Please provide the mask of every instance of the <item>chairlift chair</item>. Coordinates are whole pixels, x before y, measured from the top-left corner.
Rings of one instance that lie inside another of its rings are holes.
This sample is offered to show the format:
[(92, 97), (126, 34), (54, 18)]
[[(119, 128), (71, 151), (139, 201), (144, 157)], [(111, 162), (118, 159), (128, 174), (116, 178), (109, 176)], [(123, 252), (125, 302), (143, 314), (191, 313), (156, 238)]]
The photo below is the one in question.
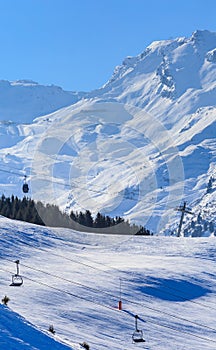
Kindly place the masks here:
[(17, 260), (15, 261), (17, 269), (17, 273), (12, 275), (12, 284), (11, 282), (10, 286), (21, 286), (23, 283), (23, 279), (19, 274), (19, 260)]
[(134, 344), (135, 343), (145, 342), (144, 338), (143, 337), (143, 331), (141, 330), (137, 330), (139, 329), (135, 330), (132, 336), (132, 340)]
[(143, 337), (143, 331), (138, 329), (137, 324), (138, 315), (136, 315), (135, 318), (135, 330), (133, 334), (132, 335), (132, 342), (135, 343), (140, 343), (145, 342), (145, 339)]

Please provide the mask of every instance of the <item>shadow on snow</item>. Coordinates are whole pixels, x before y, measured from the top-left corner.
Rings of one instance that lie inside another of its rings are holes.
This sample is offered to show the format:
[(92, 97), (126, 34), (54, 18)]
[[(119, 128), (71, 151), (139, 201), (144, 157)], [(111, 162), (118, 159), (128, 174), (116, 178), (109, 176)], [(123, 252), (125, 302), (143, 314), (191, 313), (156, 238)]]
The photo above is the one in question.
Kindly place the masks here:
[(196, 299), (201, 297), (212, 291), (199, 285), (194, 283), (183, 280), (178, 280), (159, 278), (149, 278), (145, 283), (145, 285), (141, 285), (137, 286), (137, 291), (157, 298), (163, 300), (178, 302)]

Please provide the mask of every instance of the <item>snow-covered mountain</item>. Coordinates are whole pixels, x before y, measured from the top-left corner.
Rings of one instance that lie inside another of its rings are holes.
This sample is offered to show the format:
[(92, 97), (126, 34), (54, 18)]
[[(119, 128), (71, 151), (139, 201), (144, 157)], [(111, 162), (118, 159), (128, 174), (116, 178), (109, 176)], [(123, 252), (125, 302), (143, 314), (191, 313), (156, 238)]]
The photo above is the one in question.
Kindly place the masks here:
[(154, 42), (142, 53), (136, 57), (127, 57), (120, 66), (117, 66), (112, 77), (97, 93), (110, 98), (115, 98), (124, 103), (134, 104), (160, 117), (163, 121), (169, 119), (169, 123), (175, 123), (180, 117), (170, 118), (173, 114), (174, 104), (178, 101), (182, 108), (184, 113), (190, 113), (194, 112), (200, 107), (210, 106), (214, 105), (216, 50), (215, 46), (216, 40), (216, 34), (208, 31), (197, 31), (189, 38), (178, 38), (174, 40), (169, 40)]
[[(173, 231), (180, 218), (180, 213), (174, 209), (186, 201), (194, 213), (192, 226), (197, 226), (196, 217), (207, 207), (214, 207), (214, 190), (216, 146), (215, 142), (216, 126), (216, 34), (208, 31), (195, 31), (190, 38), (180, 38), (152, 43), (143, 53), (136, 57), (127, 57), (122, 64), (116, 68), (112, 77), (102, 88), (78, 97), (74, 104), (38, 118), (31, 124), (0, 123), (1, 139), (1, 190), (7, 195), (12, 193), (21, 195), (22, 174), (29, 175), (32, 196), (36, 199), (54, 202), (65, 209), (100, 211), (109, 215), (120, 215), (146, 226), (156, 233)], [(215, 213), (210, 209), (208, 223), (202, 226), (200, 235), (215, 232)], [(184, 224), (185, 234), (191, 234), (191, 221)], [(212, 177), (213, 183), (212, 191), (207, 191), (209, 181)], [(209, 229), (209, 223), (213, 221), (213, 229)]]
[(10, 121), (21, 124), (22, 123), (31, 123), (34, 118), (50, 113), (61, 108), (75, 103), (86, 94), (83, 92), (71, 92), (65, 91), (60, 87), (54, 85), (46, 86), (41, 85), (31, 80), (20, 80), (11, 82), (4, 80), (0, 80), (0, 121)]

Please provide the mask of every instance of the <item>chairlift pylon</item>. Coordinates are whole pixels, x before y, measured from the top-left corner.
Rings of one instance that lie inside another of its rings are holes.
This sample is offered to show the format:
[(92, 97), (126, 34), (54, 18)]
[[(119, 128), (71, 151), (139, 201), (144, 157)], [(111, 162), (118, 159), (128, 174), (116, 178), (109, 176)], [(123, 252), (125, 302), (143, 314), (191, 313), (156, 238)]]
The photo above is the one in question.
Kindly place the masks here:
[(139, 319), (138, 315), (135, 315), (135, 330), (132, 335), (132, 342), (135, 343), (140, 343), (145, 342), (145, 339), (143, 337), (143, 331), (138, 329), (137, 323), (138, 317)]
[(19, 260), (16, 260), (15, 263), (16, 263), (17, 273), (12, 275), (12, 284), (11, 282), (10, 286), (21, 286), (23, 283), (23, 279), (19, 274)]

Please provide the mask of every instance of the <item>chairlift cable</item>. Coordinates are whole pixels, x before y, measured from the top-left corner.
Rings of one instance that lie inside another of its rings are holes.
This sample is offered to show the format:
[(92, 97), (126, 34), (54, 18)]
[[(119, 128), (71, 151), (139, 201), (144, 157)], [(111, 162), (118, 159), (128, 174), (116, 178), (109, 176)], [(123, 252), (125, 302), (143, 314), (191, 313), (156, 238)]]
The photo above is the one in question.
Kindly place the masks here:
[(0, 171), (7, 173), (9, 173), (11, 175), (15, 175), (21, 177), (22, 177), (26, 174), (20, 172), (20, 173), (13, 171), (11, 171), (3, 169), (0, 168)]
[[(72, 281), (63, 277), (61, 277), (55, 274), (49, 273), (51, 272), (44, 271), (40, 269), (33, 267), (30, 266), (23, 263), (22, 262), (22, 266), (23, 266), (34, 271), (37, 271), (60, 280), (83, 287), (88, 290), (95, 292), (99, 292), (107, 295), (116, 299), (117, 299), (117, 296), (108, 292), (101, 290), (97, 288), (97, 289), (78, 282)], [(12, 262), (12, 261), (6, 258), (3, 259), (10, 262)]]
[(155, 312), (171, 317), (185, 322), (190, 323), (203, 328), (206, 328), (212, 331), (216, 332), (216, 329), (200, 323), (193, 321), (187, 319), (180, 316), (174, 315), (165, 311), (160, 310), (139, 302), (134, 301), (123, 298), (125, 299), (122, 299), (132, 304), (138, 305), (140, 307), (144, 309), (148, 309)]
[[(105, 271), (99, 268), (86, 263), (82, 262), (81, 261), (66, 257), (60, 254), (52, 252), (48, 252), (53, 255), (64, 259), (89, 268), (99, 271), (103, 273), (109, 274), (109, 272), (107, 271)], [(216, 311), (216, 308), (209, 306), (197, 301), (191, 300), (186, 297), (180, 296), (172, 293), (168, 293), (164, 291), (161, 292), (168, 294), (172, 296), (181, 298), (181, 300), (190, 302), (197, 305), (210, 309), (215, 309)], [(105, 266), (110, 269), (112, 269), (121, 273), (125, 274), (128, 273), (119, 269), (108, 266), (108, 265), (96, 262), (93, 262), (99, 265)], [(36, 249), (41, 251), (46, 252), (46, 250), (42, 248), (37, 247), (33, 247)], [(172, 290), (177, 290), (171, 287), (167, 287)], [(124, 277), (124, 280), (128, 280), (129, 279)], [(27, 243), (29, 246), (31, 245)], [(150, 287), (148, 288), (152, 288), (154, 287)], [(85, 258), (86, 260), (88, 259), (86, 258)]]
[[(22, 263), (22, 266), (26, 267), (32, 270), (38, 271), (40, 272), (48, 275), (61, 280), (77, 285), (79, 285), (83, 287), (88, 290), (99, 292), (103, 294), (105, 294), (115, 299), (117, 298), (117, 296), (108, 292), (102, 290), (87, 286), (78, 282), (72, 281), (54, 274), (44, 271), (43, 270), (31, 267)], [(159, 310), (155, 308), (144, 305), (143, 304), (139, 302), (135, 302), (130, 300), (126, 298), (122, 299), (128, 303), (132, 303), (151, 310), (180, 320), (197, 325), (198, 326), (206, 328), (212, 330), (216, 332), (216, 329), (213, 328), (187, 319), (180, 316), (177, 316), (167, 312)]]
[[(92, 189), (90, 188), (86, 188), (81, 186), (77, 183), (74, 180), (71, 184), (55, 180), (49, 179), (51, 178), (47, 179), (44, 177), (50, 177), (47, 175), (42, 175), (41, 181), (48, 182), (52, 183), (50, 184), (55, 184), (60, 185), (65, 187), (69, 187), (70, 189), (75, 187), (83, 190), (87, 190), (88, 192), (99, 193), (104, 193), (109, 194), (109, 192), (101, 189), (99, 190)], [(15, 175), (21, 177), (26, 176), (22, 173), (17, 173), (13, 171), (5, 170), (0, 168), (0, 171), (8, 173), (11, 175)], [(122, 196), (118, 193), (120, 192), (113, 192), (113, 196), (114, 195)], [(36, 174), (37, 175), (31, 175), (31, 176), (34, 180), (34, 177), (39, 176), (40, 179), (40, 175)], [(95, 183), (93, 186), (95, 187)], [(96, 187), (100, 187), (98, 186), (96, 185)]]
[[(74, 179), (72, 183), (63, 182), (55, 180), (50, 179), (50, 177), (49, 175), (39, 174), (33, 174), (29, 175), (30, 176), (34, 179), (34, 177), (41, 177), (41, 181), (50, 182), (53, 184), (55, 184), (71, 188), (75, 187), (81, 189), (89, 191), (87, 192), (100, 193), (104, 193), (109, 194), (109, 192), (105, 190), (97, 190), (80, 186)], [(25, 176), (25, 175), (20, 169), (20, 171), (19, 173), (14, 171), (11, 171), (0, 168), (0, 171), (4, 172), (21, 177)], [(168, 207), (166, 204), (162, 204), (156, 203), (155, 207), (164, 207), (164, 209), (173, 209), (173, 207), (172, 206)], [(116, 191), (111, 194), (123, 197), (127, 199), (127, 195), (121, 194), (118, 192)], [(99, 187), (97, 188), (101, 187), (94, 184), (92, 185), (95, 187)], [(144, 196), (139, 193), (139, 197), (143, 197)], [(184, 198), (188, 198), (190, 196), (184, 196)], [(176, 200), (172, 200), (171, 202), (176, 202)], [(144, 200), (139, 200), (142, 202), (145, 200), (143, 199)], [(15, 168), (10, 167), (13, 169), (15, 169)], [(167, 202), (170, 203), (170, 201)], [(18, 169), (15, 170), (17, 170), (19, 171)]]
[[(197, 326), (201, 327), (206, 328), (215, 332), (216, 332), (216, 329), (213, 328), (187, 319), (179, 316), (174, 315), (165, 311), (164, 311), (145, 305), (142, 303), (130, 300), (126, 298), (123, 298), (123, 300), (129, 303), (137, 305), (142, 307), (143, 308), (148, 309), (155, 312), (169, 316), (180, 320), (186, 322), (197, 325)], [(81, 286), (88, 290), (95, 292), (99, 292), (103, 294), (105, 294), (115, 299), (117, 298), (117, 296), (108, 292), (94, 288), (85, 285), (77, 282), (75, 282), (59, 276), (55, 274), (50, 273), (37, 268), (31, 267), (27, 265), (22, 263), (22, 266), (32, 270), (37, 271), (42, 273), (53, 277), (76, 285), (80, 285)], [(6, 258), (4, 260), (11, 262), (13, 262), (12, 261)]]
[(185, 334), (187, 334), (200, 339), (211, 342), (216, 343), (216, 340), (215, 340), (208, 338), (197, 335), (196, 335), (193, 333), (191, 333), (187, 331), (185, 331), (181, 329), (177, 329), (171, 326), (165, 325), (163, 325), (155, 321), (149, 320), (143, 322), (149, 323), (148, 322), (158, 326), (170, 329), (176, 331), (174, 332), (179, 332)]
[[(70, 258), (67, 257), (57, 253), (52, 252), (48, 252), (54, 256), (56, 256), (75, 263), (92, 269), (95, 270), (105, 273), (110, 275), (108, 271), (105, 271), (99, 268), (83, 262)], [(177, 297), (184, 301), (190, 302), (196, 305), (209, 309), (214, 309), (216, 310), (213, 306), (209, 306), (200, 302), (188, 299), (188, 298), (171, 293), (168, 293), (164, 291), (161, 291), (174, 297)], [(127, 274), (127, 272), (121, 270), (116, 268), (111, 267), (105, 264), (103, 264), (96, 262), (99, 265), (105, 266), (110, 269), (114, 269), (114, 270), (119, 272), (120, 273)], [(43, 248), (35, 247), (33, 247), (37, 250), (45, 252), (47, 251)], [(128, 280), (129, 279), (124, 277), (124, 280)], [(173, 290), (172, 286), (171, 288), (170, 286), (169, 289)], [(152, 288), (153, 290), (153, 286), (148, 288)], [(147, 297), (149, 297), (148, 293), (147, 295), (146, 293)], [(31, 245), (27, 243), (29, 246)]]
[[(27, 279), (33, 282), (47, 287), (51, 289), (55, 290), (59, 292), (64, 293), (71, 296), (94, 304), (100, 307), (102, 307), (119, 313), (119, 310), (110, 306), (104, 305), (88, 299), (84, 297), (76, 295), (76, 294), (69, 292), (59, 288), (51, 286), (49, 284), (39, 281), (37, 281), (31, 278), (25, 276), (25, 279)], [(163, 325), (154, 321), (150, 320), (146, 321), (147, 324), (148, 322), (161, 327), (170, 329), (175, 331), (178, 332), (190, 335), (196, 338), (204, 340), (204, 341), (216, 343), (216, 341), (212, 339), (196, 335), (193, 333), (177, 329), (173, 327), (167, 325)], [(0, 270), (4, 272), (10, 273), (8, 270), (2, 269), (0, 266)]]
[[(115, 308), (107, 305), (102, 304), (86, 298), (82, 296), (77, 295), (68, 291), (66, 291), (62, 289), (55, 287), (43, 282), (39, 281), (36, 280), (26, 276), (27, 275), (23, 275), (23, 278), (27, 280), (31, 281), (40, 285), (41, 285), (45, 286), (49, 288), (65, 294), (69, 295), (78, 299), (86, 301), (102, 307), (109, 309), (109, 310), (118, 311), (120, 311)], [(11, 271), (4, 269), (1, 267), (0, 266), (0, 271), (1, 271), (12, 274), (11, 273)]]

